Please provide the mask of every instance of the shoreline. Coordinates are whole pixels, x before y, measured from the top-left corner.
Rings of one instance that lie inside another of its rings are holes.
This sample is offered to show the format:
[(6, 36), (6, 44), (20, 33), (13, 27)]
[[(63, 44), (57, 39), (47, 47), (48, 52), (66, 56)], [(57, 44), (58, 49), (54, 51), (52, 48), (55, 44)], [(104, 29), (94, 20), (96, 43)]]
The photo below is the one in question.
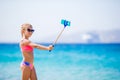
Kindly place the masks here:
[[(74, 45), (103, 45), (107, 44), (105, 45), (114, 44), (120, 44), (120, 43), (57, 43), (54, 45), (64, 45), (62, 44), (67, 45), (71, 45), (69, 44)], [(17, 42), (12, 43), (10, 42), (0, 42), (0, 45), (4, 44), (2, 45), (7, 44), (20, 44)], [(34, 42), (38, 44), (42, 44), (49, 45), (53, 43), (42, 43)]]

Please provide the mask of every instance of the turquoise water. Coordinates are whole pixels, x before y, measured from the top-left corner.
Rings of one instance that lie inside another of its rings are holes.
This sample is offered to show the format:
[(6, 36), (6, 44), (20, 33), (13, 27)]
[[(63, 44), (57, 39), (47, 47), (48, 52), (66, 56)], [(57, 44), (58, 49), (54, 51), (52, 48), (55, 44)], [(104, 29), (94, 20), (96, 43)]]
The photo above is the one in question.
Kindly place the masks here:
[[(57, 44), (52, 52), (44, 51), (36, 49), (34, 49), (34, 58), (35, 56), (34, 64), (36, 69), (38, 80), (120, 80), (120, 44)], [(0, 80), (21, 80), (21, 77), (20, 64), (22, 60), (22, 56), (19, 48), (19, 44), (0, 44)], [(45, 44), (43, 45), (47, 45), (49, 44)]]

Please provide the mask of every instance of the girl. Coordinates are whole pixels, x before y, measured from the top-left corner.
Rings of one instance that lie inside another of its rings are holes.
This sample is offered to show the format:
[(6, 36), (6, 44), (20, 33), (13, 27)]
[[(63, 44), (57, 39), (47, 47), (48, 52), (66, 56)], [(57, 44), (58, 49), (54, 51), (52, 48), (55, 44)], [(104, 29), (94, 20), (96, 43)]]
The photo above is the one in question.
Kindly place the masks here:
[(37, 78), (35, 68), (33, 64), (34, 59), (33, 48), (37, 48), (43, 50), (52, 50), (53, 49), (52, 45), (48, 46), (39, 45), (31, 42), (29, 39), (34, 31), (31, 24), (25, 23), (27, 24), (23, 24), (21, 27), (21, 31), (22, 39), (20, 42), (20, 47), (22, 52), (23, 60), (21, 64), (22, 78), (22, 80), (30, 80), (28, 79), (33, 80), (37, 80)]

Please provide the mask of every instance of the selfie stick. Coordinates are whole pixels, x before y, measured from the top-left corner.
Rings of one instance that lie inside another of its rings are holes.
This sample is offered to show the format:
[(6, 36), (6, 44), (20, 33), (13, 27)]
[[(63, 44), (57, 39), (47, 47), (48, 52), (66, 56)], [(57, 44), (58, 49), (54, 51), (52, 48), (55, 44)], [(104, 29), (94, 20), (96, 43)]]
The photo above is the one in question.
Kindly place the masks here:
[[(66, 26), (70, 26), (70, 21), (64, 20), (62, 18), (61, 23), (63, 26), (64, 24), (64, 27), (57, 37), (55, 41), (53, 42), (52, 46), (54, 47), (58, 40), (61, 35), (66, 27)], [(48, 51), (51, 52), (51, 50)]]

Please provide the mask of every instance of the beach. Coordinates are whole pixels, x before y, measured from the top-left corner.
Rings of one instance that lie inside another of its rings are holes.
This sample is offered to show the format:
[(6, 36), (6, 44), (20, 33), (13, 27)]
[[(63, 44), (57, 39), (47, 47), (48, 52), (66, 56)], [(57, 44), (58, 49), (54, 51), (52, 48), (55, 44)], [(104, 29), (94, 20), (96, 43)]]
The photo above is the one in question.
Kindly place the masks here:
[[(54, 50), (50, 52), (36, 49), (34, 49), (34, 66), (35, 66), (38, 79), (39, 80), (120, 80), (120, 44), (74, 44), (70, 43), (72, 44), (56, 44)], [(20, 48), (18, 43), (1, 43), (0, 46), (0, 80), (21, 80), (21, 75), (20, 64), (22, 60), (22, 56)], [(42, 44), (45, 45), (50, 45), (48, 44)]]

